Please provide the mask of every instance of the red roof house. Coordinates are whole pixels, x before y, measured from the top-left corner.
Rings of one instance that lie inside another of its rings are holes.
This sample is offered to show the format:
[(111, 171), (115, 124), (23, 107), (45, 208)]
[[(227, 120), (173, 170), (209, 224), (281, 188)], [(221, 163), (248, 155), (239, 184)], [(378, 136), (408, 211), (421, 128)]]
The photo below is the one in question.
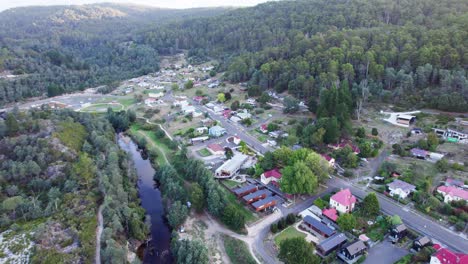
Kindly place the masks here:
[(351, 212), (354, 208), (356, 202), (356, 198), (351, 192), (349, 189), (345, 189), (340, 191), (333, 195), (330, 199), (330, 203), (331, 207), (335, 208), (341, 213), (347, 213)]
[(335, 165), (335, 159), (331, 157), (330, 156), (325, 154), (321, 154), (321, 155), (324, 159), (328, 161), (329, 166), (332, 167)]
[(261, 175), (261, 179), (262, 183), (267, 184), (271, 182), (279, 182), (282, 176), (281, 172), (276, 168), (265, 172), (262, 174)]
[(260, 131), (263, 133), (267, 133), (268, 131), (268, 129), (267, 124), (262, 124), (260, 127)]
[(208, 150), (214, 155), (224, 155), (225, 151), (223, 147), (221, 145), (217, 144), (209, 144), (207, 147)]
[(232, 111), (228, 109), (225, 109), (223, 112), (223, 116), (228, 119), (231, 117), (231, 113)]
[(431, 256), (430, 264), (468, 264), (468, 255), (466, 254), (459, 253), (455, 253), (446, 248), (441, 248), (435, 253)]
[(436, 191), (444, 196), (444, 201), (445, 203), (449, 203), (452, 201), (456, 201), (463, 200), (468, 201), (468, 191), (452, 186), (439, 186)]
[(338, 218), (337, 210), (335, 208), (331, 208), (329, 209), (323, 209), (322, 214), (324, 215), (331, 220), (335, 222)]

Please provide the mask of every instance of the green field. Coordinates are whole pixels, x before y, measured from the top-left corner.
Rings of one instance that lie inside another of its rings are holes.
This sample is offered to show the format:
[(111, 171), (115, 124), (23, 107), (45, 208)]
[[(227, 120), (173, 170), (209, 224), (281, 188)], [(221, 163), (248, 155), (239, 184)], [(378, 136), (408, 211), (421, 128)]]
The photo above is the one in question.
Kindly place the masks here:
[(231, 189), (235, 187), (238, 187), (236, 186), (240, 184), (240, 183), (235, 181), (229, 180), (225, 180), (224, 179), (223, 184), (226, 186)]
[(255, 264), (256, 262), (252, 256), (248, 248), (246, 243), (240, 240), (231, 237), (226, 235), (223, 235), (223, 241), (226, 253), (233, 264)]
[(121, 98), (123, 99), (118, 99), (118, 102), (121, 104), (125, 107), (127, 107), (135, 103), (135, 102), (134, 98)]
[(306, 236), (306, 234), (300, 232), (293, 226), (289, 226), (289, 227), (285, 229), (274, 238), (275, 244), (278, 246), (280, 246), (281, 242), (286, 239), (294, 238), (299, 237), (305, 238)]
[(123, 109), (122, 105), (114, 104), (100, 103), (98, 104), (94, 104), (84, 108), (79, 111), (84, 112), (94, 112), (101, 113), (106, 112), (109, 107), (114, 111), (118, 111), (123, 110)]
[(246, 222), (247, 223), (255, 221), (258, 219), (258, 216), (254, 215), (251, 211), (244, 207), (237, 199), (235, 195), (230, 192), (228, 192), (228, 199), (229, 203), (235, 204), (237, 208), (238, 206), (239, 212), (240, 212), (244, 215)]
[(199, 155), (203, 157), (207, 157), (212, 155), (210, 151), (206, 148), (205, 148), (203, 149), (202, 149), (198, 151)]
[[(166, 156), (169, 161), (170, 159), (172, 154), (172, 150), (167, 146), (164, 144), (159, 140), (157, 138), (153, 131), (145, 130), (141, 129), (140, 125), (138, 124), (133, 124), (130, 128), (130, 133), (136, 136), (139, 136), (144, 135), (151, 140), (151, 142), (157, 148), (153, 148), (156, 150), (157, 154), (157, 161), (159, 165), (163, 165), (166, 164), (166, 159), (165, 161), (164, 155)], [(151, 147), (151, 144), (148, 146)]]

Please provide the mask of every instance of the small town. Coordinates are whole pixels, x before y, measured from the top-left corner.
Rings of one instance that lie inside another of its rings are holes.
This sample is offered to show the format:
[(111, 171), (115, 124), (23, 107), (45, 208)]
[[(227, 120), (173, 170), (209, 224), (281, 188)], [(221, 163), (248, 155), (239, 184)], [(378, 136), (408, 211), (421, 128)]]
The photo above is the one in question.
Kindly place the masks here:
[[(210, 263), (225, 263), (227, 247), (233, 243), (247, 251), (242, 263), (279, 263), (278, 258), (286, 240), (294, 248), (304, 241), (314, 246), (310, 253), (311, 263), (379, 263), (383, 257), (390, 263), (413, 263), (414, 259), (429, 263), (467, 263), (468, 255), (461, 253), (467, 249), (467, 212), (468, 190), (466, 166), (468, 146), (468, 121), (464, 118), (423, 111), (393, 112), (367, 108), (361, 115), (361, 120), (353, 123), (354, 135), (328, 144), (325, 132), (317, 130), (310, 135), (312, 143), (306, 147), (298, 143), (308, 128), (305, 124), (316, 122), (304, 103), (271, 91), (258, 97), (249, 96), (243, 84), (235, 85), (222, 82), (220, 75), (214, 71), (216, 61), (194, 66), (187, 63), (183, 54), (163, 59), (163, 69), (159, 72), (125, 81), (109, 95), (98, 94), (99, 88), (88, 89), (81, 93), (66, 95), (22, 105), (19, 108), (40, 108), (45, 106), (54, 109), (69, 108), (80, 112), (105, 113), (110, 109), (115, 111), (134, 110), (138, 121), (130, 129), (130, 135), (160, 167), (176, 155), (172, 141), (190, 157), (200, 161), (220, 185), (228, 191), (229, 203), (235, 204), (236, 211), (231, 217), (235, 224), (220, 224), (203, 212), (192, 212), (175, 226), (181, 238), (190, 239), (201, 236), (210, 253)], [(314, 181), (307, 180), (307, 174), (313, 174)]]

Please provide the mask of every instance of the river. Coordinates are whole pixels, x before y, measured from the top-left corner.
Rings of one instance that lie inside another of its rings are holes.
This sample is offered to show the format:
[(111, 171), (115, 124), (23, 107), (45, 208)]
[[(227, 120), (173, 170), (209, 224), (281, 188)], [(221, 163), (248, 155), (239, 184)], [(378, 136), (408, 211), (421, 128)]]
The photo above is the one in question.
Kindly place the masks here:
[(170, 252), (171, 231), (164, 217), (165, 213), (161, 194), (158, 188), (156, 188), (153, 178), (155, 172), (149, 160), (143, 158), (136, 144), (131, 139), (124, 137), (119, 137), (118, 142), (120, 147), (132, 157), (136, 170), (138, 178), (138, 189), (143, 208), (145, 209), (151, 220), (151, 238), (146, 248), (144, 248), (143, 259), (143, 263), (162, 263), (164, 264), (173, 262), (173, 258)]

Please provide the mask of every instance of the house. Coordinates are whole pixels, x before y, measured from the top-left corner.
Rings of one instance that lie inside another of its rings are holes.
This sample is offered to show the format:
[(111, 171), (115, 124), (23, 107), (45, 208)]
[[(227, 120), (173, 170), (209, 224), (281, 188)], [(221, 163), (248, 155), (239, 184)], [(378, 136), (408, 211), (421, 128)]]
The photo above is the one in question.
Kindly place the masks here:
[(281, 179), (282, 175), (280, 171), (276, 168), (265, 172), (261, 174), (261, 182), (266, 185), (273, 181), (278, 183)]
[(231, 116), (231, 112), (233, 112), (229, 109), (225, 109), (224, 111), (223, 109), (223, 116), (227, 119), (229, 119)]
[(209, 118), (204, 118), (206, 119), (201, 120), (201, 124), (204, 126), (208, 126), (208, 127), (213, 125), (217, 122)]
[(266, 190), (259, 190), (255, 192), (247, 195), (243, 197), (243, 200), (248, 204), (250, 204), (257, 201), (261, 199), (264, 199), (272, 194), (270, 191)]
[(413, 185), (397, 179), (395, 179), (392, 183), (388, 184), (387, 185), (390, 191), (390, 195), (393, 196), (398, 195), (400, 198), (405, 199), (411, 192), (415, 191), (416, 187)]
[(196, 111), (192, 112), (192, 116), (195, 117), (199, 117), (203, 115), (203, 112), (202, 112), (198, 110), (194, 110)]
[(334, 222), (336, 222), (338, 218), (337, 210), (335, 208), (331, 208), (329, 209), (324, 209), (322, 212), (323, 215), (326, 216), (326, 217)]
[(335, 230), (334, 230), (320, 221), (310, 216), (306, 216), (301, 224), (301, 227), (309, 232), (314, 233), (311, 230), (325, 237), (329, 237), (335, 234)]
[(209, 135), (213, 137), (219, 137), (223, 135), (227, 132), (225, 128), (218, 126), (214, 126), (209, 129)]
[(184, 99), (179, 99), (181, 100), (176, 100), (173, 102), (173, 106), (176, 107), (182, 107), (187, 106), (189, 105), (188, 101)]
[(225, 150), (224, 149), (221, 145), (217, 144), (209, 144), (207, 147), (208, 150), (214, 155), (216, 155), (221, 156), (225, 154)]
[(232, 122), (237, 123), (241, 121), (241, 118), (240, 118), (236, 116), (232, 116), (230, 119)]
[(198, 137), (192, 138), (190, 139), (190, 143), (193, 144), (199, 142), (203, 142), (209, 139), (209, 137), (207, 136), (201, 136), (203, 137)]
[(447, 178), (445, 182), (445, 186), (462, 187), (464, 185), (464, 181), (463, 181), (459, 179)]
[(316, 248), (318, 253), (322, 256), (327, 256), (327, 255), (343, 245), (347, 242), (347, 238), (345, 234), (341, 233), (338, 233), (324, 240), (318, 244)]
[(458, 201), (463, 200), (468, 201), (468, 191), (452, 186), (439, 186), (436, 191), (444, 196), (444, 201), (445, 203), (449, 203), (453, 201)]
[(468, 143), (468, 133), (465, 133), (450, 129), (443, 130), (441, 129), (433, 128), (434, 132), (439, 136), (440, 136), (449, 142), (456, 143)]
[(262, 124), (259, 129), (260, 129), (260, 132), (265, 134), (269, 132), (268, 131), (267, 124)]
[(279, 131), (273, 131), (268, 133), (270, 137), (274, 138), (278, 138), (280, 136), (281, 132)]
[(242, 197), (251, 193), (253, 193), (257, 191), (258, 190), (257, 186), (253, 184), (249, 184), (249, 185), (244, 186), (233, 190), (234, 194), (238, 197)]
[(393, 244), (397, 242), (407, 234), (407, 228), (404, 224), (400, 224), (395, 226), (390, 230), (390, 234), (389, 237)]
[(351, 192), (348, 188), (338, 192), (332, 196), (331, 195), (330, 202), (330, 206), (335, 209), (341, 213), (347, 213), (352, 212), (355, 206), (356, 200), (356, 198)]
[(210, 102), (210, 103), (205, 104), (206, 107), (210, 109), (214, 109), (215, 105), (216, 104), (214, 104)]
[(270, 146), (274, 147), (277, 146), (277, 142), (274, 140), (267, 140), (267, 142)]
[(199, 104), (201, 104), (201, 103), (205, 97), (201, 96), (195, 96), (194, 98), (193, 96), (193, 101)]
[(364, 254), (367, 249), (366, 245), (361, 240), (357, 240), (357, 241), (351, 243), (341, 249), (338, 255), (338, 257), (347, 263), (359, 257)]
[(199, 134), (203, 134), (207, 132), (208, 130), (208, 128), (206, 127), (197, 127), (195, 130), (196, 133)]
[(415, 128), (411, 129), (411, 134), (413, 134), (418, 135), (423, 134), (423, 130), (420, 128)]
[(354, 154), (356, 154), (356, 155), (360, 153), (360, 151), (359, 147), (356, 146), (349, 142), (348, 142), (345, 141), (338, 144), (329, 144), (328, 147), (333, 149), (336, 150), (344, 148), (348, 146), (350, 147)]
[(237, 117), (238, 117), (242, 120), (248, 119), (252, 117), (252, 115), (246, 111), (242, 111), (244, 112), (239, 112), (237, 113)]
[(413, 246), (412, 248), (417, 251), (420, 251), (423, 247), (428, 246), (430, 246), (432, 243), (431, 239), (429, 237), (425, 236), (423, 236), (413, 241)]
[(312, 206), (300, 212), (301, 213), (297, 214), (303, 218), (305, 218), (305, 216), (309, 215), (313, 217), (321, 216), (322, 215), (322, 211), (318, 206), (314, 205), (312, 205)]
[(396, 118), (396, 122), (401, 125), (408, 127), (415, 121), (416, 117), (411, 115), (403, 114), (398, 114)]
[(237, 136), (231, 136), (233, 137), (228, 137), (226, 140), (227, 143), (232, 143), (236, 145), (239, 145), (241, 141), (241, 139)]
[(223, 107), (216, 105), (213, 107), (213, 111), (217, 114), (219, 114), (223, 112), (224, 111), (224, 107)]
[(247, 99), (246, 104), (248, 104), (255, 107), (256, 105), (256, 100), (252, 98), (248, 98), (250, 99)]
[(144, 100), (145, 105), (150, 106), (151, 106), (158, 100), (155, 98), (148, 98)]
[(275, 206), (277, 201), (276, 200), (274, 197), (270, 196), (256, 202), (252, 203), (253, 208), (258, 212)]
[(193, 114), (196, 110), (196, 108), (195, 107), (190, 105), (185, 105), (187, 106), (182, 106), (182, 108), (181, 109), (184, 114)]
[(160, 92), (156, 93), (149, 93), (148, 96), (152, 98), (160, 98), (164, 96), (164, 93), (163, 92)]
[(468, 262), (468, 254), (458, 253), (453, 252), (446, 248), (440, 248), (439, 250), (432, 255), (430, 260), (430, 264), (467, 264)]
[(329, 165), (329, 167), (334, 167), (335, 165), (335, 159), (331, 157), (330, 156), (325, 154), (321, 154), (322, 157), (326, 160), (327, 160), (327, 161)]
[(427, 159), (425, 158), (429, 157), (429, 152), (425, 150), (417, 148), (414, 148), (410, 150), (411, 154), (415, 157), (421, 159)]
[(248, 158), (248, 156), (243, 154), (237, 153), (229, 160), (228, 160), (219, 167), (215, 172), (215, 178), (229, 178), (233, 176), (237, 173)]

